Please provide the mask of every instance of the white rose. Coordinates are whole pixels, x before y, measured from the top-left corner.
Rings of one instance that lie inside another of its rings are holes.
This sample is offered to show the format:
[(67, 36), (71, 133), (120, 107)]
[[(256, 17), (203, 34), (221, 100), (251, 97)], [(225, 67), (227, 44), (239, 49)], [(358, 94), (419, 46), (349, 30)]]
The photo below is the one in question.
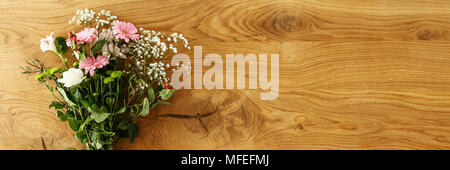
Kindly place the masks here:
[(43, 52), (48, 51), (56, 51), (56, 48), (54, 43), (53, 32), (45, 38), (41, 39), (40, 47)]
[(63, 72), (63, 78), (57, 80), (59, 81), (57, 82), (64, 83), (65, 88), (66, 87), (69, 87), (80, 84), (83, 80), (85, 78), (81, 69), (70, 68), (68, 71)]

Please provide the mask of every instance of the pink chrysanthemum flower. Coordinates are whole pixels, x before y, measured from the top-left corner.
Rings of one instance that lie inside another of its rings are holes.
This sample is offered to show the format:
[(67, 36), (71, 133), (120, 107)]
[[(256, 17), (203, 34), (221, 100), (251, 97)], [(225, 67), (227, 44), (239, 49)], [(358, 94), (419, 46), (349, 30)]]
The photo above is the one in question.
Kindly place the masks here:
[(106, 65), (110, 63), (109, 62), (107, 58), (103, 56), (97, 56), (96, 60), (95, 58), (91, 56), (92, 57), (88, 57), (83, 61), (79, 63), (80, 68), (85, 70), (85, 75), (89, 72), (92, 77), (94, 74), (95, 69), (100, 68), (101, 68)]
[(85, 70), (85, 75), (89, 72), (92, 77), (94, 75), (95, 65), (95, 61), (94, 57), (87, 57), (85, 60), (80, 62), (79, 65), (80, 68)]
[(114, 23), (113, 32), (117, 39), (122, 39), (126, 41), (124, 42), (129, 42), (130, 38), (132, 40), (138, 40), (140, 36), (138, 33), (138, 30), (132, 23), (126, 22), (117, 21)]
[(107, 58), (103, 56), (99, 55), (100, 56), (97, 56), (96, 60), (94, 65), (95, 65), (96, 68), (101, 68), (106, 65), (110, 63), (109, 62), (108, 58)]
[(96, 29), (94, 28), (85, 28), (84, 30), (76, 34), (76, 39), (77, 43), (88, 43), (94, 40), (97, 36)]

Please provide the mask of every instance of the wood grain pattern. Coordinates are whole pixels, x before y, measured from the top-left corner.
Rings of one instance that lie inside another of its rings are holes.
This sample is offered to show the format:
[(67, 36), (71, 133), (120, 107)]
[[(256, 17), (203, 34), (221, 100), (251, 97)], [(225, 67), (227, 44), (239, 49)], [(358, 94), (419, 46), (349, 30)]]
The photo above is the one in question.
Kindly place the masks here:
[[(188, 0), (148, 1), (98, 0), (94, 1), (74, 0), (50, 1), (0, 0), (0, 149), (43, 149), (42, 140), (47, 149), (63, 149), (67, 147), (81, 147), (73, 137), (73, 133), (67, 125), (59, 122), (54, 111), (47, 108), (51, 97), (39, 83), (33, 80), (24, 80), (19, 68), (28, 58), (37, 57), (52, 66), (59, 63), (58, 57), (48, 53), (42, 54), (39, 48), (39, 40), (50, 32), (60, 35), (77, 28), (66, 23), (78, 8), (109, 9), (121, 19), (130, 21), (139, 26), (169, 32), (181, 32), (190, 39), (192, 45), (202, 45), (204, 54), (217, 53), (223, 56), (229, 53), (280, 53), (280, 91), (278, 99), (273, 101), (263, 101), (259, 99), (259, 90), (180, 90), (172, 100), (172, 107), (161, 107), (153, 111), (150, 117), (140, 121), (141, 130), (134, 144), (130, 144), (124, 139), (118, 145), (118, 149), (450, 149), (450, 36), (450, 2), (446, 0), (398, 0), (394, 1), (378, 0), (257, 0), (253, 1), (241, 0)], [(215, 111), (211, 116), (201, 118), (203, 126), (198, 119), (178, 119), (167, 117), (157, 117), (158, 114), (175, 113), (195, 115)]]

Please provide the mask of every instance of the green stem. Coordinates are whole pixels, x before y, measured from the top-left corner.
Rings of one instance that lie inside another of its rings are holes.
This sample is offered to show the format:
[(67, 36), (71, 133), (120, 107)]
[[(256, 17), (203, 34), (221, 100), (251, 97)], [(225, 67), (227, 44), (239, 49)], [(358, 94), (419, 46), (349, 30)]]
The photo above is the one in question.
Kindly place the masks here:
[(81, 108), (78, 104), (78, 111), (81, 117), (82, 122), (84, 122), (84, 116)]
[(87, 128), (85, 128), (85, 132), (88, 139), (88, 142), (86, 144), (88, 150), (90, 150), (89, 144), (92, 143), (90, 139), (89, 134), (87, 130)]
[(56, 97), (53, 91), (53, 89), (50, 89), (50, 88), (47, 84), (43, 83), (46, 88), (50, 91), (52, 96), (55, 101), (58, 100), (56, 101), (63, 102), (57, 97)]
[(68, 65), (67, 64), (67, 58), (61, 54), (58, 53), (59, 56), (62, 61), (67, 69), (69, 69)]

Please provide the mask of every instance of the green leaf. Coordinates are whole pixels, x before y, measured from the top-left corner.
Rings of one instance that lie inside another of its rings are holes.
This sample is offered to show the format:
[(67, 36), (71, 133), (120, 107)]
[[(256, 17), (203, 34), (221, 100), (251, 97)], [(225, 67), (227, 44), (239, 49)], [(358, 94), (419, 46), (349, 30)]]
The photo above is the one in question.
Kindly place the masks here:
[(100, 108), (100, 112), (108, 112), (107, 108), (105, 106), (101, 106)]
[(62, 54), (66, 54), (68, 50), (68, 48), (66, 44), (66, 39), (63, 37), (56, 37), (54, 41), (54, 42), (56, 49), (57, 53)]
[(68, 119), (69, 125), (72, 130), (77, 131), (79, 130), (79, 122), (77, 120), (73, 119)]
[(144, 98), (143, 102), (143, 106), (141, 111), (139, 115), (140, 116), (144, 117), (144, 116), (148, 115), (149, 111), (149, 102), (147, 98)]
[(111, 77), (114, 78), (118, 78), (122, 76), (122, 72), (120, 71), (114, 71), (111, 73)]
[(101, 107), (102, 108), (98, 109), (97, 105), (93, 104), (89, 109), (91, 113), (90, 117), (96, 121), (97, 123), (101, 123), (102, 122), (109, 117), (110, 114), (111, 116), (111, 113), (108, 113), (106, 108), (105, 106), (101, 106)]
[(89, 108), (90, 107), (90, 103), (88, 101), (84, 100), (80, 100), (80, 101), (82, 104), (84, 108)]
[(57, 90), (58, 90), (60, 94), (63, 98), (69, 105), (70, 106), (76, 105), (67, 97), (66, 91), (65, 93), (64, 89), (58, 87)]
[(99, 40), (99, 42), (98, 40), (92, 48), (92, 54), (96, 54), (101, 51), (104, 45), (107, 41), (105, 40)]
[(108, 77), (104, 79), (103, 82), (105, 84), (107, 84), (114, 81), (114, 78)]
[(69, 147), (67, 148), (63, 149), (65, 150), (77, 150), (75, 148)]
[(63, 113), (63, 112), (58, 110), (57, 113), (57, 117), (58, 115), (59, 120), (63, 122), (67, 120), (67, 115)]
[(96, 121), (97, 123), (101, 123), (102, 122), (109, 117), (110, 114), (111, 116), (111, 113), (103, 112), (91, 112), (91, 113), (90, 117)]
[(130, 122), (128, 124), (128, 133), (130, 137), (130, 143), (132, 143), (136, 137), (138, 133), (139, 129), (140, 128), (136, 125)]
[(163, 104), (170, 105), (170, 103), (162, 100), (158, 100), (157, 102), (153, 103), (150, 109), (153, 109), (160, 104)]
[(172, 104), (166, 101), (158, 100), (159, 105), (160, 104), (164, 104), (169, 105)]
[(175, 89), (162, 89), (159, 93), (161, 97), (162, 100), (167, 100), (171, 98), (175, 91)]
[(128, 122), (126, 121), (123, 121), (119, 122), (119, 123), (117, 127), (119, 129), (123, 130), (127, 130), (128, 128)]
[(65, 114), (68, 120), (69, 119), (71, 118), (72, 119), (77, 119), (74, 117), (76, 117), (75, 113), (71, 110), (67, 110)]
[(75, 134), (75, 139), (76, 137), (79, 141), (80, 139), (81, 144), (85, 144), (88, 140), (86, 133), (84, 131), (80, 131), (76, 133)]
[(135, 112), (132, 106), (129, 111), (129, 118), (127, 119), (134, 119), (135, 116)]
[(87, 109), (91, 112), (99, 112), (99, 109), (97, 105), (95, 104), (93, 104)]
[(125, 107), (121, 107), (117, 113), (117, 114), (121, 114), (126, 112), (126, 107), (124, 106)]
[(156, 102), (154, 103), (153, 103), (150, 109), (153, 109), (159, 105), (159, 104), (160, 103)]
[(63, 109), (64, 107), (64, 105), (58, 102), (54, 101), (52, 101), (52, 102), (49, 106), (49, 108), (54, 107), (56, 109)]
[(149, 86), (148, 89), (148, 94), (149, 102), (152, 103), (154, 102), (155, 98), (155, 93), (152, 87)]

